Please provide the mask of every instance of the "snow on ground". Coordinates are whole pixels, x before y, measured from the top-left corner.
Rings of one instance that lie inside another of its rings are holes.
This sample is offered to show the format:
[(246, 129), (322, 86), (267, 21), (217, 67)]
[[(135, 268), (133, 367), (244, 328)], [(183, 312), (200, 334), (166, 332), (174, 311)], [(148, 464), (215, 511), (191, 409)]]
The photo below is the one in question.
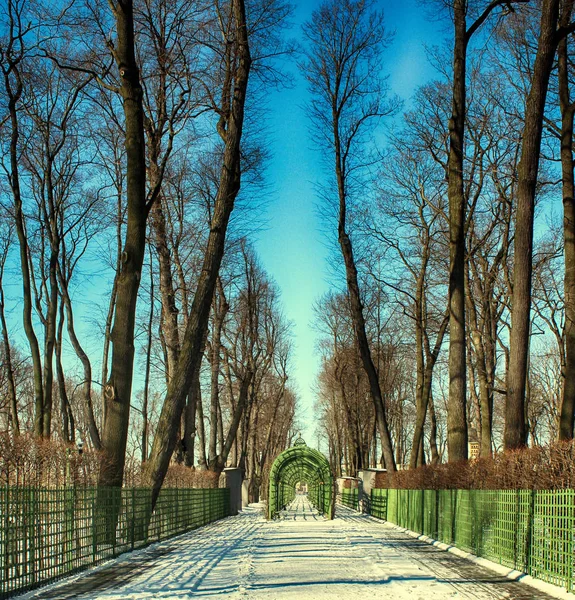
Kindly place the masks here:
[(486, 569), (385, 526), (377, 520), (338, 506), (336, 520), (330, 521), (318, 515), (303, 495), (297, 497), (277, 521), (266, 522), (262, 506), (252, 505), (242, 513), (118, 559), (87, 574), (26, 596), (30, 598), (52, 600), (120, 600), (214, 598), (229, 600), (286, 600), (381, 598), (420, 600), (461, 599), (491, 600), (496, 599), (522, 600), (552, 598), (523, 584), (511, 581)]

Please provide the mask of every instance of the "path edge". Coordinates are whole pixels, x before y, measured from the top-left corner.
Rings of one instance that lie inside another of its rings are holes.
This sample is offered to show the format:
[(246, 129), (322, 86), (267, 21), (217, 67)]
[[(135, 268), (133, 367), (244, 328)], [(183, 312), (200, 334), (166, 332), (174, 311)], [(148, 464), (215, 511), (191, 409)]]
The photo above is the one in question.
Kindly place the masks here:
[(369, 515), (371, 519), (389, 528), (402, 532), (412, 537), (462, 558), (491, 570), (513, 581), (523, 583), (529, 586), (554, 597), (566, 600), (575, 600), (575, 595), (561, 587), (535, 578), (527, 574), (517, 570), (508, 568), (502, 565), (482, 557), (473, 554), (460, 549), (455, 546), (441, 542), (423, 534), (404, 528), (387, 521)]

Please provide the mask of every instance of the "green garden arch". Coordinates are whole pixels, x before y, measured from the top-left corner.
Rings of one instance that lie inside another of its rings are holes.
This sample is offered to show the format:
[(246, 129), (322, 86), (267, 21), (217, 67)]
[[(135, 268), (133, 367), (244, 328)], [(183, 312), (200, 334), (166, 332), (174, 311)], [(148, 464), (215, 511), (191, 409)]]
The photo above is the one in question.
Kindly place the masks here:
[(300, 436), (293, 446), (278, 455), (273, 464), (270, 472), (269, 487), (268, 518), (272, 520), (295, 496), (295, 487), (298, 482), (306, 482), (308, 487), (308, 497), (319, 513), (332, 519), (334, 514), (334, 481), (329, 464), (325, 456), (318, 451), (308, 447)]

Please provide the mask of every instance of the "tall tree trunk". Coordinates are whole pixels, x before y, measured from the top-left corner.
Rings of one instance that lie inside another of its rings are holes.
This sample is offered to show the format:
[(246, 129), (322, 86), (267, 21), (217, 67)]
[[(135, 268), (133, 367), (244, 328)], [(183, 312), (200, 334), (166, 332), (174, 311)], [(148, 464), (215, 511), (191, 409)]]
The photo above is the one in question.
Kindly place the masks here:
[(8, 395), (10, 410), (10, 425), (15, 435), (20, 435), (20, 429), (16, 387), (12, 359), (12, 350), (10, 342), (5, 314), (5, 298), (3, 284), (4, 269), (8, 252), (8, 244), (4, 252), (0, 258), (0, 323), (2, 330), (2, 340), (4, 348), (4, 365), (8, 386)]
[(526, 445), (525, 392), (529, 348), (531, 301), (534, 207), (539, 164), (544, 112), (549, 80), (558, 40), (557, 29), (560, 0), (543, 0), (539, 38), (530, 91), (527, 99), (522, 144), (521, 157), (518, 167), (517, 205), (514, 252), (513, 295), (510, 341), (510, 359), (507, 380), (507, 392), (505, 410), (504, 444), (506, 449), (516, 449)]
[(71, 412), (66, 388), (64, 372), (62, 364), (62, 349), (64, 317), (64, 307), (62, 302), (59, 308), (59, 315), (55, 343), (55, 350), (56, 372), (59, 396), (60, 398), (60, 409), (62, 424), (62, 437), (66, 443), (71, 442), (71, 431), (74, 427), (74, 423), (70, 423), (70, 416)]
[[(102, 371), (101, 380), (102, 390), (104, 390), (104, 386), (108, 379), (109, 353), (111, 341), (111, 333), (116, 302), (118, 277), (120, 273), (122, 262), (122, 228), (123, 220), (122, 197), (122, 190), (117, 183), (117, 203), (116, 246), (116, 261), (115, 272), (106, 319), (104, 334), (104, 339), (102, 363)], [(106, 404), (102, 393), (102, 423), (106, 418)]]
[(101, 450), (101, 440), (93, 409), (92, 394), (92, 369), (90, 360), (79, 341), (76, 334), (71, 300), (68, 290), (68, 284), (60, 269), (59, 276), (62, 299), (66, 312), (67, 330), (69, 339), (76, 354), (82, 364), (84, 381), (82, 385), (83, 391), (83, 408), (90, 437), (93, 447), (97, 450)]
[(148, 320), (147, 337), (146, 353), (145, 374), (142, 407), (141, 460), (144, 464), (148, 458), (149, 435), (148, 413), (149, 409), (149, 386), (150, 380), (151, 360), (153, 337), (152, 332), (154, 312), (154, 279), (152, 258), (152, 254), (150, 251), (150, 308)]
[(29, 260), (29, 249), (22, 203), (20, 180), (19, 145), (20, 132), (19, 127), (19, 105), (23, 90), (20, 69), (20, 63), (23, 57), (17, 49), (19, 43), (16, 10), (11, 0), (9, 4), (11, 20), (11, 35), (3, 55), (7, 58), (7, 64), (2, 65), (5, 88), (8, 99), (8, 109), (10, 120), (10, 144), (9, 148), (10, 164), (10, 170), (8, 177), (14, 203), (14, 215), (18, 240), (23, 291), (23, 323), (31, 354), (33, 371), (34, 391), (34, 435), (41, 437), (43, 433), (43, 425), (44, 403), (42, 373), (42, 366), (39, 345), (35, 332), (32, 319), (32, 301), (31, 278)]
[(207, 469), (206, 442), (205, 428), (203, 406), (199, 376), (192, 381), (192, 392), (196, 398), (196, 428), (198, 439), (199, 449), (198, 464), (201, 469)]
[[(169, 385), (171, 375), (174, 371), (179, 357), (180, 347), (178, 320), (178, 309), (176, 305), (176, 296), (172, 274), (172, 265), (171, 256), (168, 244), (166, 229), (166, 222), (162, 204), (163, 199), (161, 194), (159, 194), (151, 211), (151, 221), (154, 231), (154, 242), (158, 258), (160, 291), (162, 305), (163, 319), (162, 333), (165, 339), (167, 360), (166, 365), (166, 381)], [(155, 164), (150, 170), (150, 186), (154, 187), (160, 184), (159, 179), (158, 168)]]
[(185, 409), (184, 444), (184, 462), (187, 467), (193, 467), (195, 462), (195, 448), (196, 426), (196, 414), (198, 398), (190, 391)]
[[(419, 462), (418, 457), (423, 446), (422, 442), (425, 419), (427, 408), (423, 391), (425, 366), (424, 357), (423, 330), (423, 310), (422, 306), (424, 289), (424, 273), (420, 272), (417, 281), (414, 306), (415, 336), (416, 372), (416, 416), (412, 446), (410, 458), (410, 468), (417, 468)], [(425, 261), (425, 257), (422, 260), (422, 268)]]
[[(213, 327), (211, 345), (211, 354), (210, 358), (211, 378), (210, 415), (210, 431), (208, 457), (209, 464), (214, 462), (218, 453), (217, 443), (218, 437), (218, 413), (220, 409), (219, 402), (220, 353), (221, 351), (221, 338), (223, 326), (227, 310), (227, 305), (221, 281), (218, 276), (217, 286), (217, 290), (215, 294), (212, 308), (213, 320)], [(223, 444), (223, 440), (220, 435), (220, 443)]]
[(455, 0), (453, 7), (455, 34), (453, 61), (453, 82), (452, 113), (449, 122), (448, 196), (449, 202), (449, 238), (450, 256), (449, 279), (449, 305), (450, 309), (449, 332), (449, 392), (447, 422), (448, 458), (451, 462), (468, 459), (468, 437), (466, 407), (466, 393), (465, 292), (465, 201), (463, 171), (465, 113), (466, 115), (466, 63), (467, 45), (466, 14), (467, 2), (463, 0)]
[(421, 392), (421, 408), (418, 408), (410, 459), (410, 468), (414, 468), (422, 464), (419, 458), (423, 452), (423, 437), (425, 421), (432, 393), (433, 375), (434, 368), (441, 349), (449, 321), (449, 315), (446, 314), (440, 326), (434, 347), (432, 351), (430, 351), (428, 340), (425, 346), (426, 354), (426, 362), (425, 366)]
[[(573, 146), (573, 133), (575, 106), (570, 97), (568, 40), (566, 36), (558, 44), (558, 67), (559, 99), (562, 119), (561, 130), (561, 151), (564, 240), (564, 260), (565, 264), (564, 283), (565, 321), (563, 335), (565, 347), (565, 365), (563, 374), (563, 390), (559, 421), (559, 440), (573, 440), (575, 412), (575, 190)], [(564, 27), (570, 23), (574, 0), (566, 0), (563, 5), (560, 21), (560, 25)]]
[(58, 260), (58, 245), (51, 240), (51, 248), (49, 262), (49, 294), (45, 326), (43, 377), (44, 391), (44, 402), (43, 411), (42, 434), (44, 438), (50, 438), (51, 430), (53, 395), (54, 369), (54, 349), (56, 341), (56, 337), (58, 306), (58, 291), (56, 271)]
[(153, 488), (152, 500), (155, 505), (176, 441), (176, 433), (193, 374), (200, 366), (204, 341), (217, 278), (224, 251), (227, 226), (241, 182), (240, 151), (247, 87), (251, 63), (244, 0), (232, 0), (235, 35), (237, 40), (237, 63), (234, 75), (232, 103), (229, 118), (219, 122), (219, 130), (224, 142), (223, 161), (205, 255), (181, 348), (181, 353), (164, 402), (146, 471), (147, 478)]
[(433, 397), (433, 395), (431, 392), (429, 401), (430, 423), (430, 441), (431, 463), (433, 465), (439, 464), (440, 460), (440, 457), (437, 444), (437, 422)]
[(449, 233), (450, 255), (449, 278), (450, 335), (449, 350), (449, 389), (447, 427), (448, 460), (452, 462), (468, 459), (468, 441), (466, 395), (467, 391), (466, 372), (465, 269), (466, 242), (465, 237), (465, 219), (466, 199), (464, 189), (464, 175), (463, 170), (466, 109), (466, 65), (468, 44), (472, 37), (482, 26), (496, 8), (525, 0), (491, 0), (468, 29), (466, 19), (468, 4), (467, 0), (454, 0), (453, 5), (454, 37), (452, 101), (452, 111), (449, 123), (448, 191), (449, 209)]
[(471, 339), (475, 353), (475, 363), (477, 370), (477, 377), (479, 388), (479, 420), (478, 420), (480, 448), (480, 456), (485, 457), (491, 456), (492, 434), (492, 415), (493, 395), (492, 382), (489, 378), (489, 374), (485, 349), (485, 345), (493, 342), (487, 338), (491, 330), (484, 327), (482, 332), (479, 328), (477, 310), (475, 304), (472, 282), (468, 272), (468, 292), (467, 297), (469, 311), (468, 309), (471, 333)]
[(114, 54), (119, 71), (125, 120), (125, 142), (127, 161), (126, 175), (127, 183), (127, 223), (120, 270), (117, 279), (117, 289), (113, 328), (111, 334), (112, 352), (110, 376), (104, 388), (105, 416), (102, 433), (103, 458), (100, 464), (99, 486), (122, 487), (128, 429), (133, 372), (135, 314), (146, 241), (146, 224), (148, 209), (146, 202), (146, 170), (142, 96), (139, 70), (135, 53), (133, 0), (121, 0), (123, 2), (109, 3), (115, 19), (117, 36)]
[(392, 473), (396, 468), (392, 442), (389, 430), (384, 402), (381, 391), (378, 374), (373, 361), (367, 337), (357, 273), (351, 240), (346, 230), (346, 185), (344, 171), (342, 167), (342, 154), (339, 133), (339, 125), (334, 110), (334, 122), (335, 166), (338, 189), (339, 201), (338, 240), (344, 260), (346, 273), (347, 288), (350, 300), (351, 311), (357, 344), (363, 367), (368, 379), (372, 399), (376, 415), (386, 469)]

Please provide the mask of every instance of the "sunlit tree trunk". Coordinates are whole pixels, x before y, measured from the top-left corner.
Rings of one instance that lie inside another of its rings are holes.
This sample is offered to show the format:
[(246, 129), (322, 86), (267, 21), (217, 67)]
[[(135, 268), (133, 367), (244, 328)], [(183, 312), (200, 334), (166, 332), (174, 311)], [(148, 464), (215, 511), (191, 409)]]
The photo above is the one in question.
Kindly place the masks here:
[(116, 40), (114, 55), (118, 68), (125, 121), (125, 130), (127, 198), (127, 222), (120, 269), (117, 275), (115, 312), (111, 336), (112, 351), (110, 375), (104, 389), (105, 415), (102, 431), (103, 458), (100, 465), (99, 486), (118, 487), (122, 485), (129, 420), (134, 358), (134, 334), (137, 298), (139, 289), (146, 242), (146, 222), (149, 208), (146, 204), (146, 170), (142, 96), (142, 91), (135, 47), (133, 5), (132, 0), (123, 0), (109, 3), (116, 22)]
[[(564, 255), (565, 269), (564, 278), (565, 322), (563, 335), (565, 347), (565, 363), (563, 375), (563, 390), (559, 421), (559, 440), (569, 440), (573, 438), (575, 413), (575, 192), (573, 142), (573, 132), (575, 105), (570, 98), (569, 65), (570, 58), (567, 36), (558, 43), (558, 68), (559, 98), (561, 114), (561, 152), (563, 205)], [(560, 20), (560, 26), (568, 26), (573, 9), (573, 0), (566, 0), (563, 5)]]
[(537, 52), (534, 65), (530, 91), (526, 102), (525, 123), (523, 132), (521, 157), (518, 168), (517, 206), (514, 251), (513, 296), (506, 400), (504, 442), (506, 449), (515, 449), (525, 446), (527, 439), (525, 412), (525, 400), (530, 331), (534, 210), (545, 105), (549, 81), (558, 40), (557, 29), (559, 10), (559, 0), (543, 0), (541, 11), (541, 21)]

